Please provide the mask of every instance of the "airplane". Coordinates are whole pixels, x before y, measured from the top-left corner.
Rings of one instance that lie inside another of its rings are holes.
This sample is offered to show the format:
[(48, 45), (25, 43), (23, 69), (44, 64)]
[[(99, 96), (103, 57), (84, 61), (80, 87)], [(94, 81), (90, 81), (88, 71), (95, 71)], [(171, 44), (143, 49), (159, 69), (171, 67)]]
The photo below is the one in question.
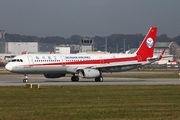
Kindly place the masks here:
[(14, 57), (5, 67), (8, 71), (15, 73), (19, 73), (24, 74), (24, 77), (23, 82), (25, 83), (29, 82), (27, 74), (44, 74), (44, 77), (49, 78), (58, 78), (63, 77), (67, 74), (72, 74), (71, 81), (75, 82), (79, 81), (79, 77), (86, 78), (94, 78), (96, 82), (102, 82), (103, 80), (102, 72), (119, 72), (126, 71), (141, 67), (141, 66), (148, 65), (152, 63), (161, 59), (165, 49), (159, 57), (153, 55), (154, 51), (154, 47), (156, 42), (157, 27), (151, 27), (147, 34), (146, 35), (140, 46), (135, 53), (131, 54), (122, 54), (118, 53), (114, 54), (25, 54)]

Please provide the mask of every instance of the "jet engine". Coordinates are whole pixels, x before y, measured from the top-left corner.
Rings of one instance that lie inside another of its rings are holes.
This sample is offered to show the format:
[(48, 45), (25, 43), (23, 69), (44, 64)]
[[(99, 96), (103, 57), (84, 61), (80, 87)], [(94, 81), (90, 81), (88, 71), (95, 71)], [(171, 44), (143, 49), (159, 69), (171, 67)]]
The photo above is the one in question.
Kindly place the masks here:
[(100, 76), (100, 74), (99, 70), (95, 69), (84, 69), (79, 71), (79, 76), (85, 78), (95, 78)]
[(45, 73), (44, 76), (46, 78), (58, 78), (63, 77), (67, 74), (63, 73)]

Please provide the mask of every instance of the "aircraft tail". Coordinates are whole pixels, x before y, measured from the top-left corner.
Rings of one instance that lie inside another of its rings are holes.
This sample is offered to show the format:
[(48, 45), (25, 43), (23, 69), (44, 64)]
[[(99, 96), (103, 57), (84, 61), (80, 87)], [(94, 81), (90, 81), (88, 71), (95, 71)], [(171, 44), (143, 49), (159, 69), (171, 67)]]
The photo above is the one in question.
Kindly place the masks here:
[(151, 27), (149, 31), (145, 37), (143, 41), (140, 46), (136, 52), (137, 56), (140, 62), (141, 61), (145, 61), (148, 59), (146, 58), (151, 58), (153, 57), (154, 49), (154, 48), (156, 41), (157, 27)]

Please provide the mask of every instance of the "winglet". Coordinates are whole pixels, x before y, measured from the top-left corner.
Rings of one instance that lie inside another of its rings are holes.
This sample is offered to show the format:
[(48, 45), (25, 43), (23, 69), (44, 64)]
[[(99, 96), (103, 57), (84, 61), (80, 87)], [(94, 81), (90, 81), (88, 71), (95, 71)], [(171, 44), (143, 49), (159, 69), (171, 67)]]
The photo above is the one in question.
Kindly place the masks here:
[(158, 59), (159, 60), (161, 60), (163, 55), (166, 50), (166, 47), (162, 52)]

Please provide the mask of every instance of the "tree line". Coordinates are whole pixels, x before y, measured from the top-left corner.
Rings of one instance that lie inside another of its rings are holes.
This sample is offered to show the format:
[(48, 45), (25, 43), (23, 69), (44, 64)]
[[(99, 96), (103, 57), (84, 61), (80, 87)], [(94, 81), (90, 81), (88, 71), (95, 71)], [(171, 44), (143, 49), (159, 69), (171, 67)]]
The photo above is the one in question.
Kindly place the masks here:
[[(125, 43), (125, 47), (127, 51), (130, 48), (137, 48), (142, 41), (145, 36), (141, 34), (114, 34), (105, 37), (97, 36), (91, 38), (94, 39), (94, 48), (96, 48), (99, 50), (100, 50), (104, 51), (106, 42), (105, 38), (106, 39), (107, 37), (107, 50), (110, 52), (119, 52), (123, 51), (124, 45), (124, 41)], [(80, 40), (84, 38), (83, 36), (78, 35), (74, 35), (69, 38), (65, 38), (60, 36), (51, 36), (45, 37), (29, 36), (17, 34), (10, 34), (6, 33), (6, 40), (9, 42), (35, 42), (50, 43), (54, 43), (55, 45), (68, 44), (80, 44)], [(179, 46), (180, 44), (180, 36), (174, 37), (175, 38), (170, 38), (165, 34), (161, 34), (163, 35), (157, 36), (157, 42), (177, 42)]]

